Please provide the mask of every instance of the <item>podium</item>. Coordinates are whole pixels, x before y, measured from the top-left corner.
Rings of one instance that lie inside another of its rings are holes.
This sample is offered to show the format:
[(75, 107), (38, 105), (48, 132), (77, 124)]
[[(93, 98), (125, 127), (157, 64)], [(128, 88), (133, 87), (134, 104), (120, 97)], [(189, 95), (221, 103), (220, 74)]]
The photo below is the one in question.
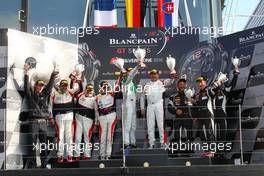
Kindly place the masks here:
[[(217, 165), (234, 164), (233, 160), (220, 158), (211, 158), (195, 156), (185, 157), (170, 157), (168, 153), (165, 149), (153, 148), (155, 149), (139, 148), (141, 149), (125, 149), (125, 167), (144, 167), (144, 163), (148, 163), (148, 167), (167, 166), (186, 166), (186, 164), (190, 164), (192, 166), (202, 166)], [(51, 168), (99, 168), (100, 166), (106, 168), (119, 168), (123, 167), (123, 163), (122, 152), (120, 152), (120, 157), (113, 157), (112, 159), (108, 160), (90, 159), (92, 160), (81, 160), (76, 162), (68, 163), (53, 163)]]

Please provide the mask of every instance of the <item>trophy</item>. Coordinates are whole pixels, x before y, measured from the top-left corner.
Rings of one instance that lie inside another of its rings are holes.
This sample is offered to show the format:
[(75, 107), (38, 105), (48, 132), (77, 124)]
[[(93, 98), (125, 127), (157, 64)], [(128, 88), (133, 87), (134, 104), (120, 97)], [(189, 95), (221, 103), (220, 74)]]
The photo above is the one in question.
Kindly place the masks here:
[(175, 74), (176, 73), (175, 68), (176, 62), (175, 58), (171, 57), (171, 56), (170, 54), (168, 58), (167, 56), (166, 63), (171, 72), (170, 74)]
[(29, 57), (25, 60), (25, 64), (29, 65), (29, 67), (30, 69), (35, 68), (36, 68), (37, 61), (36, 60), (34, 57)]
[(53, 63), (54, 71), (57, 72), (59, 72), (59, 65), (55, 59), (54, 58)]
[(76, 64), (75, 67), (75, 71), (77, 75), (81, 75), (81, 74), (85, 69), (84, 70), (84, 65), (82, 64)]
[(138, 48), (137, 49), (133, 49), (133, 52), (135, 56), (138, 60), (140, 64), (141, 67), (145, 67), (147, 66), (143, 63), (144, 61), (144, 59), (146, 55), (146, 50), (145, 49), (141, 49), (138, 45)]
[(85, 69), (83, 64), (79, 64), (79, 63), (75, 65), (73, 73), (70, 74), (70, 78), (72, 79), (76, 78), (77, 80), (81, 80), (82, 78), (82, 73)]
[(216, 83), (219, 85), (220, 85), (225, 82), (228, 81), (227, 75), (222, 73), (221, 71), (218, 75)]
[(183, 74), (180, 79), (188, 80), (187, 79), (187, 75), (185, 74)]
[(237, 59), (237, 55), (235, 58), (231, 58), (231, 61), (234, 66), (236, 72), (239, 72), (239, 67), (241, 63), (241, 61), (238, 57)]
[(115, 66), (121, 70), (121, 72), (126, 72), (126, 70), (124, 68), (124, 59), (116, 57), (115, 57), (110, 60), (110, 64), (114, 64)]
[(190, 88), (189, 86), (189, 88), (184, 90), (184, 92), (188, 100), (188, 104), (187, 102), (188, 105), (192, 105), (191, 99), (194, 95), (195, 94), (195, 90)]

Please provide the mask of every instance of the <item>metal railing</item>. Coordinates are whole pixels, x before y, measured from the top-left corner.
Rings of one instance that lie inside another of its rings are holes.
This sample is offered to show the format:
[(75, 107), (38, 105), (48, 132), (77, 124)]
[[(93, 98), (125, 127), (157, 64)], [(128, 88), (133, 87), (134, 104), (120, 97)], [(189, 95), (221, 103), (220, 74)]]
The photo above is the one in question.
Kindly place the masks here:
[[(123, 120), (127, 117), (122, 117), (122, 107), (116, 107), (117, 115), (117, 123), (113, 136), (112, 153), (110, 161), (114, 161), (119, 162), (120, 167), (139, 166), (148, 167), (154, 165), (166, 165), (181, 166), (180, 161), (186, 160), (186, 166), (200, 159), (201, 163), (208, 159), (208, 165), (219, 164), (264, 164), (264, 137), (263, 106), (244, 106), (238, 105), (233, 107), (227, 106), (227, 116), (223, 117), (219, 116), (203, 117), (197, 117), (194, 115), (189, 116), (190, 119), (178, 118), (166, 111), (167, 106), (164, 106), (165, 113), (164, 118), (164, 130), (167, 137), (165, 146), (160, 145), (159, 138), (160, 135), (158, 127), (154, 127), (154, 135), (156, 139), (154, 145), (154, 149), (149, 149), (149, 142), (147, 122), (150, 117), (141, 117), (139, 108), (137, 111), (137, 127), (135, 132), (136, 138), (136, 146), (125, 146), (124, 142), (124, 127), (128, 124)], [(4, 169), (19, 169), (26, 168), (26, 161), (36, 157), (29, 154), (34, 146), (30, 142), (32, 135), (30, 129), (35, 119), (19, 121), (19, 117), (15, 117), (15, 115), (21, 115), (19, 111), (10, 110), (6, 110), (4, 120), (5, 127), (4, 132), (5, 141), (1, 143), (5, 153), (0, 157), (3, 161)], [(89, 163), (93, 166), (92, 162), (108, 162), (108, 160), (100, 160), (100, 128), (95, 128), (91, 139), (92, 149), (90, 160), (82, 161), (84, 167), (89, 167)], [(46, 119), (46, 123), (48, 127), (47, 134), (49, 145), (56, 145), (58, 141), (58, 136), (56, 128), (53, 121)], [(62, 167), (57, 162), (57, 151), (53, 147), (48, 153), (48, 160), (52, 167)], [(215, 125), (222, 120), (227, 120), (227, 128), (223, 129), (220, 127), (212, 125), (209, 119), (213, 119)], [(191, 147), (201, 145), (197, 150), (192, 148), (188, 151), (179, 151), (175, 149), (181, 145)], [(190, 128), (185, 124), (184, 120), (189, 120), (188, 123), (192, 123)], [(207, 155), (208, 152), (212, 152), (215, 156)], [(72, 136), (72, 144), (74, 144), (74, 136)], [(225, 136), (221, 136), (223, 131), (225, 131)], [(228, 145), (228, 150), (222, 149)], [(175, 147), (173, 153), (171, 147)], [(208, 147), (204, 150), (205, 144)], [(43, 131), (39, 131), (40, 136)], [(252, 109), (252, 113), (248, 112)], [(208, 134), (213, 136), (208, 137)]]

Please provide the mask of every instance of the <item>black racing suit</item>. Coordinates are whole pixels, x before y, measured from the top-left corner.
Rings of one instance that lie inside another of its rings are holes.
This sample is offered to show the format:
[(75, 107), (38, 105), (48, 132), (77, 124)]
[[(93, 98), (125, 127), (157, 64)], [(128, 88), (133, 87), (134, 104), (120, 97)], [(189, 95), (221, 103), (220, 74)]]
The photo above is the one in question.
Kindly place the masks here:
[[(56, 75), (52, 73), (49, 81), (47, 85), (46, 85), (41, 93), (36, 93), (30, 88), (29, 83), (29, 76), (26, 74), (24, 77), (24, 88), (25, 94), (28, 99), (28, 107), (29, 107), (28, 111), (29, 117), (28, 115), (28, 120), (30, 120), (30, 129), (32, 136), (32, 144), (36, 145), (42, 143), (47, 144), (47, 121), (51, 115), (49, 109), (49, 100), (51, 92), (53, 87), (55, 76)], [(41, 167), (45, 167), (45, 166), (47, 162), (46, 158), (47, 156), (47, 151), (41, 151), (33, 146), (32, 145), (31, 156), (31, 167), (36, 167), (37, 162), (36, 157), (39, 156), (41, 157)]]
[(218, 88), (217, 86), (213, 85), (214, 86), (210, 88), (208, 87), (204, 89), (199, 91), (195, 96), (195, 100), (193, 110), (194, 115), (198, 122), (198, 129), (199, 135), (202, 141), (205, 142), (215, 141), (214, 130), (214, 115), (212, 101), (214, 97), (214, 95)]
[[(186, 141), (191, 141), (192, 139), (192, 124), (193, 122), (191, 116), (189, 107), (187, 101), (188, 103), (187, 97), (186, 97), (184, 92), (182, 91), (181, 93), (180, 91), (175, 94), (171, 96), (169, 102), (168, 107), (168, 111), (173, 114), (175, 114), (176, 119), (174, 121), (174, 139), (175, 141), (179, 141), (180, 139), (180, 128), (183, 133), (185, 128), (187, 132), (187, 137)], [(181, 110), (182, 112), (182, 114), (176, 114), (177, 110)]]
[(214, 118), (215, 116), (216, 132), (217, 136), (216, 136), (218, 141), (224, 141), (226, 140), (227, 130), (227, 123), (226, 116), (227, 118), (226, 109), (227, 97), (231, 90), (235, 87), (238, 78), (238, 74), (240, 73), (234, 71), (233, 74), (234, 75), (231, 82), (229, 82), (220, 87), (218, 91), (216, 93), (213, 100)]

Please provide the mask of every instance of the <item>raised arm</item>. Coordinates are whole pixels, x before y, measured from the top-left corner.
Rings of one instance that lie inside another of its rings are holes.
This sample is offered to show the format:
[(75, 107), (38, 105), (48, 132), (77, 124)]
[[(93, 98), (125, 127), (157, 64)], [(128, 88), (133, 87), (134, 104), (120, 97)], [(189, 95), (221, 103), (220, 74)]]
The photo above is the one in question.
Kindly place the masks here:
[(49, 96), (51, 93), (54, 86), (54, 81), (57, 76), (59, 72), (54, 70), (51, 74), (50, 79), (48, 83), (45, 87), (43, 91), (46, 96)]
[(72, 85), (70, 89), (69, 88), (69, 92), (70, 92), (74, 95), (76, 95), (83, 91), (83, 85), (81, 80), (71, 80), (71, 85)]
[(112, 94), (115, 98), (115, 96), (117, 92), (118, 88), (120, 89), (121, 82), (123, 78), (122, 74), (121, 77), (120, 75), (114, 85), (114, 90), (113, 90)]
[(238, 72), (234, 70), (233, 73), (233, 77), (231, 81), (224, 85), (225, 86), (225, 90), (226, 92), (230, 92), (236, 85), (238, 78), (239, 72)]
[(136, 67), (132, 69), (130, 73), (128, 74), (127, 78), (124, 82), (123, 84), (126, 85), (130, 83), (134, 78), (138, 72), (140, 68), (140, 67), (138, 64)]
[(29, 79), (28, 70), (29, 72), (30, 66), (27, 64), (25, 64), (24, 67), (24, 89), (25, 95), (30, 96), (30, 92)]
[(174, 74), (170, 74), (170, 76), (171, 78), (163, 80), (165, 81), (163, 82), (165, 87), (169, 87), (170, 86), (174, 83), (177, 78), (177, 74), (176, 73)]

